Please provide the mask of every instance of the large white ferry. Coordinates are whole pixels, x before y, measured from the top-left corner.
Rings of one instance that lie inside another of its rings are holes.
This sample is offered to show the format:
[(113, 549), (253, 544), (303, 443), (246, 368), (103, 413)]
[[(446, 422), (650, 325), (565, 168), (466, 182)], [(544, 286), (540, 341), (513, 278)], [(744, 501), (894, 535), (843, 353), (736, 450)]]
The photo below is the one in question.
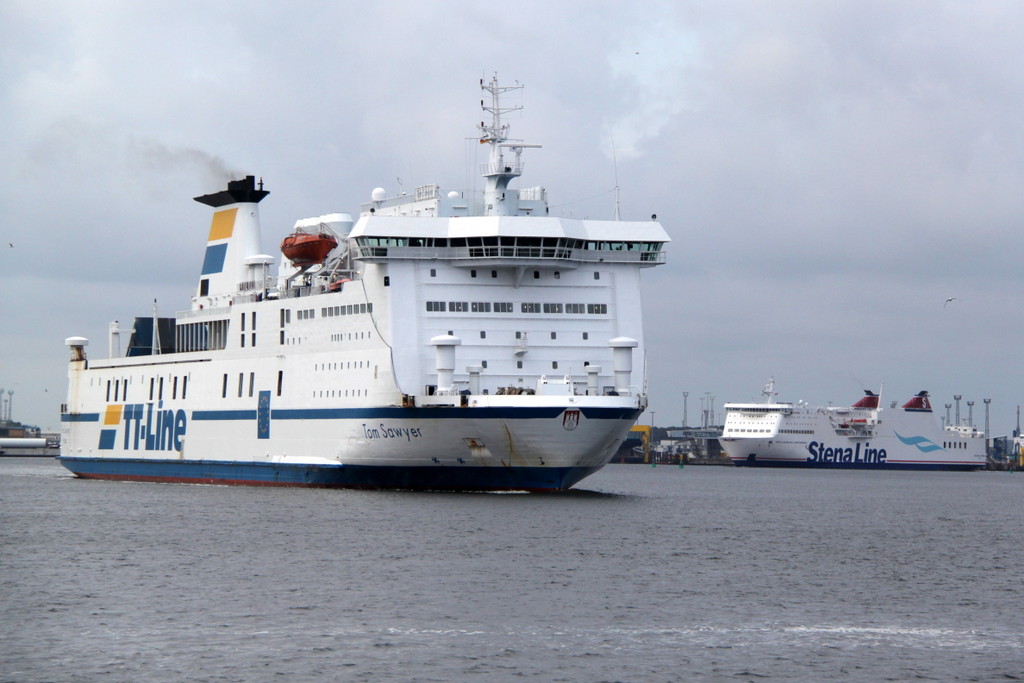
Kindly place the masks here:
[(726, 417), (720, 444), (736, 466), (881, 469), (971, 470), (986, 466), (986, 436), (974, 427), (952, 425), (941, 428), (935, 421), (927, 391), (921, 391), (897, 409), (895, 401), (888, 410), (881, 406), (881, 396), (870, 391), (851, 407), (815, 407), (775, 401), (774, 381), (770, 381), (763, 391), (765, 403), (725, 403)]
[[(355, 221), (346, 213), (300, 220), (282, 244), (283, 258), (275, 278), (269, 271), (275, 260), (261, 248), (258, 205), (269, 193), (251, 176), (228, 183), (228, 189), (195, 198), (214, 210), (202, 267), (190, 308), (170, 318), (137, 317), (125, 357), (87, 358), (85, 337), (70, 337), (69, 397), (62, 409), (62, 464), (81, 478), (230, 484), (492, 490), (560, 490), (605, 466), (646, 405), (644, 355), (639, 279), (642, 268), (663, 264), (668, 237), (659, 222), (574, 219), (550, 216), (545, 188), (512, 189), (508, 184), (523, 173), (522, 151), (539, 146), (512, 139), (501, 116), (520, 107), (502, 107), (500, 96), (510, 90), (493, 79), (480, 85), (490, 98), (481, 103), (491, 122), (480, 124), (480, 143), (490, 146), (482, 196), (426, 185), (391, 199), (378, 187)], [(112, 323), (110, 347), (119, 331)]]

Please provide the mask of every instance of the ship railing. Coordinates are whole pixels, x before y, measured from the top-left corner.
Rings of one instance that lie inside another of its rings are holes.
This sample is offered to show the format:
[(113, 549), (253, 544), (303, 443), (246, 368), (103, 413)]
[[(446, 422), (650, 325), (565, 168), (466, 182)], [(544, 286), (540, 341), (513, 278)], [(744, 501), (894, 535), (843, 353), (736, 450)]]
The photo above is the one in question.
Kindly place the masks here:
[(485, 163), (480, 165), (481, 174), (485, 176), (505, 174), (509, 174), (522, 175), (524, 166), (522, 162), (506, 160), (502, 161)]
[(203, 319), (208, 318), (225, 318), (230, 310), (227, 306), (205, 306), (202, 308), (176, 312), (176, 320), (179, 325), (189, 320)]
[(234, 298), (234, 303), (247, 303), (263, 301), (269, 299), (274, 299), (279, 298), (279, 294), (276, 288), (257, 291), (252, 291), (245, 293), (239, 293)]
[(472, 261), (489, 260), (571, 261), (582, 263), (640, 263), (644, 265), (656, 265), (666, 262), (666, 253), (661, 251), (615, 250), (590, 250), (561, 247), (521, 247), (499, 246), (449, 247), (408, 247), (359, 245), (356, 250), (355, 258), (365, 260), (383, 259)]
[(280, 291), (280, 298), (285, 299), (306, 297), (326, 291), (326, 286), (322, 287), (317, 285), (300, 285), (302, 286), (292, 287)]
[[(506, 386), (500, 386), (495, 389), (483, 389), (482, 394), (490, 394), (498, 396), (526, 395), (531, 396), (539, 394), (537, 388), (511, 384)], [(467, 396), (472, 395), (467, 380), (456, 380), (450, 387), (439, 387), (435, 389), (432, 395), (441, 397), (460, 396)], [(602, 396), (621, 396), (642, 398), (644, 394), (639, 387), (632, 385), (624, 392), (619, 392), (612, 388), (607, 388), (595, 395)], [(581, 396), (587, 396), (585, 381), (575, 381), (571, 379), (567, 381), (572, 393), (564, 395)], [(551, 395), (563, 395), (560, 393)]]
[(875, 432), (873, 426), (861, 429), (856, 429), (848, 427), (835, 427), (834, 430), (837, 436), (860, 437), (873, 437)]

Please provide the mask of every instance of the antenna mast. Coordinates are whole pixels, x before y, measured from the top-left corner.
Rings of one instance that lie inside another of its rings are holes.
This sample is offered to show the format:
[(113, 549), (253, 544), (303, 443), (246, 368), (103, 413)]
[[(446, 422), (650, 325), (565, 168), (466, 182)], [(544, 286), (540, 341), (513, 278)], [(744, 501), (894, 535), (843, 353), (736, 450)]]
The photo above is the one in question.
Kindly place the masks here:
[[(489, 162), (482, 168), (486, 183), (484, 193), (485, 215), (515, 215), (518, 210), (518, 194), (508, 191), (509, 182), (522, 174), (521, 154), (524, 148), (540, 148), (535, 144), (524, 144), (520, 141), (509, 142), (509, 123), (502, 123), (502, 115), (521, 110), (523, 106), (502, 107), (500, 101), (502, 94), (512, 91), (522, 89), (524, 85), (500, 86), (496, 75), (486, 82), (481, 78), (480, 84), (482, 89), (490, 94), (490, 105), (485, 99), (481, 101), (482, 110), (491, 114), (491, 124), (481, 121), (479, 128), (481, 132), (480, 143), (490, 145)], [(508, 148), (514, 155), (514, 159), (506, 159), (504, 152)]]

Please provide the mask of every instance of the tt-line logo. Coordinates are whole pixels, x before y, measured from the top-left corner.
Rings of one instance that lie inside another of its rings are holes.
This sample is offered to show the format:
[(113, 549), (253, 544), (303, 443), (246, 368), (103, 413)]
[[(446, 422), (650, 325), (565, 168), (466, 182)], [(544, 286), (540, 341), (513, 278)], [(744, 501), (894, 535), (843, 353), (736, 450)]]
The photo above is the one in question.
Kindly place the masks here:
[(182, 440), (187, 430), (187, 418), (184, 410), (164, 409), (162, 400), (158, 403), (134, 404), (116, 404), (108, 405), (103, 420), (104, 428), (100, 431), (99, 450), (112, 450), (118, 447), (118, 430), (123, 429), (120, 447), (124, 450), (166, 451), (180, 451), (182, 447)]

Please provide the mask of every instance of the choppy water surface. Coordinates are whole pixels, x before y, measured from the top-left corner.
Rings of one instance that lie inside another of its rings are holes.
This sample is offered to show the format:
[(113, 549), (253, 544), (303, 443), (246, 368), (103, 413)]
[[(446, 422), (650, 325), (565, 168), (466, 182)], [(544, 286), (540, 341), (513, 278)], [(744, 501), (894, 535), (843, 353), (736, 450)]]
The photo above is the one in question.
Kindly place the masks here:
[(0, 459), (0, 681), (245, 681), (278, 680), (422, 681), (681, 681), (1015, 680), (1024, 677), (1024, 474), (808, 471), (612, 465), (565, 494), (442, 494), (246, 488), (83, 481), (73, 478), (51, 459)]

